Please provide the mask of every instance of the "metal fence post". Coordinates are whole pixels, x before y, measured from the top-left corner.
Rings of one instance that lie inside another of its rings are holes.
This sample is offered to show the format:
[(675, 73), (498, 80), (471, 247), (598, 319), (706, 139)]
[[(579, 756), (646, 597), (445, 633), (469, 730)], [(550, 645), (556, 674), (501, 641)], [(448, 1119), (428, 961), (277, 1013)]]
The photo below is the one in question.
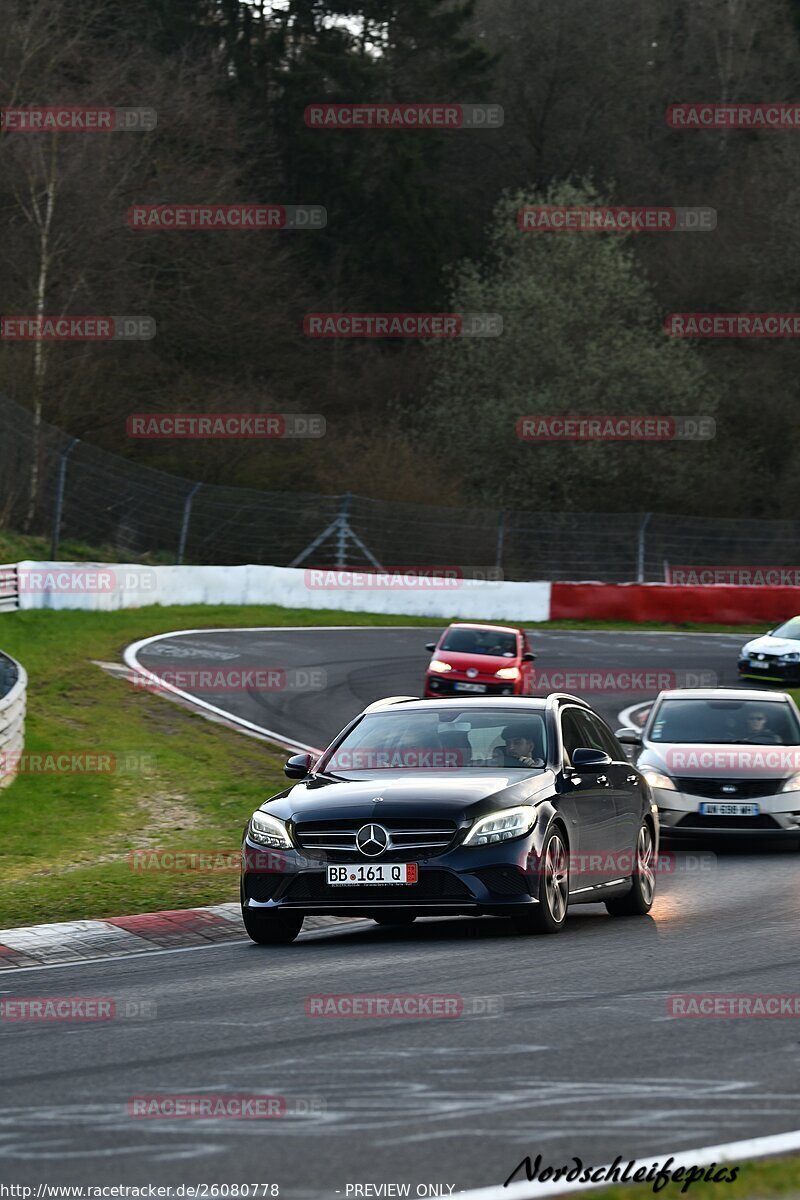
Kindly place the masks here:
[(653, 513), (648, 512), (644, 516), (639, 529), (638, 544), (637, 567), (637, 582), (641, 583), (645, 582), (645, 550), (646, 546), (645, 537), (647, 527)]
[(350, 506), (353, 495), (348, 491), (343, 496), (337, 520), (338, 525), (337, 534), (337, 568), (344, 568), (347, 564), (347, 538), (349, 530), (349, 523), (348, 519)]
[(187, 541), (190, 517), (194, 497), (203, 485), (199, 482), (193, 486), (186, 499), (184, 506), (179, 543), (177, 554), (177, 565), (182, 565)]
[(506, 511), (501, 509), (498, 518), (496, 554), (496, 560), (495, 565), (498, 571), (501, 569), (504, 546), (506, 519)]
[(51, 538), (51, 561), (56, 561), (58, 558), (64, 494), (65, 488), (67, 461), (73, 450), (81, 440), (77, 438), (73, 438), (61, 457), (59, 465)]

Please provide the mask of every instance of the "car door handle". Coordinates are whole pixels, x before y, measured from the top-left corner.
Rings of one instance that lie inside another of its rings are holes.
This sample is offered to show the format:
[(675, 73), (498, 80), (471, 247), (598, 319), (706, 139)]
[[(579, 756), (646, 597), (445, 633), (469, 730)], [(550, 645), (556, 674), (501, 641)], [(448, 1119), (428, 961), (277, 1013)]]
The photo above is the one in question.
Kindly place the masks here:
[(598, 775), (596, 781), (597, 783), (605, 786), (609, 786), (609, 782), (607, 776), (603, 775)]
[(626, 777), (626, 783), (636, 783), (639, 777), (635, 774), (631, 774)]

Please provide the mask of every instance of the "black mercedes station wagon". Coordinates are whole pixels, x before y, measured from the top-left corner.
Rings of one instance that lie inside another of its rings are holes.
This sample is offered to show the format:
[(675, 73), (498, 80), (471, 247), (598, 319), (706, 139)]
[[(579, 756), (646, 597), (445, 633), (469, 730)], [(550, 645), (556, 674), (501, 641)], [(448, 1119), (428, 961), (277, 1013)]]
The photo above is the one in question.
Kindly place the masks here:
[(510, 918), (520, 932), (556, 933), (563, 927), (570, 904), (603, 902), (611, 915), (645, 915), (653, 904), (659, 834), (657, 809), (644, 776), (631, 766), (611, 730), (586, 702), (565, 693), (541, 698), (470, 698), (459, 702), (396, 697), (373, 703), (349, 724), (322, 755), (294, 755), (284, 770), (297, 783), (263, 804), (248, 822), (243, 841), (241, 895), (244, 924), (251, 939), (262, 944), (290, 943), (300, 931), (305, 915), (367, 916), (382, 925), (407, 925), (419, 916), (486, 915)]

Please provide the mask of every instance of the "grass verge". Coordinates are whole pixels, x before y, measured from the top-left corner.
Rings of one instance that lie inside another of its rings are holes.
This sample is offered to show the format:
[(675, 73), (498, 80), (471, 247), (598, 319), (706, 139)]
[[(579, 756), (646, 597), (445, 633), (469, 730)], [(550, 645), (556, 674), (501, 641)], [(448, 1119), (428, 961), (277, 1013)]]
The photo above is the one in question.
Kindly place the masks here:
[[(701, 1181), (693, 1184), (683, 1192), (684, 1182), (668, 1183), (656, 1193), (660, 1200), (675, 1200), (683, 1196), (691, 1200), (757, 1200), (773, 1196), (786, 1198), (800, 1196), (800, 1158), (789, 1157), (777, 1159), (746, 1163), (739, 1167), (738, 1174), (733, 1182), (716, 1183)], [(644, 1200), (648, 1197), (652, 1199), (654, 1192), (652, 1184), (618, 1186), (586, 1193), (596, 1200)], [(728, 1172), (737, 1164), (726, 1164), (724, 1168)]]
[[(27, 560), (40, 561), (50, 561), (51, 545), (49, 539), (41, 536), (21, 534), (0, 526), (0, 564), (9, 564)], [(103, 563), (116, 562), (131, 562), (131, 557), (110, 546), (94, 547), (73, 539), (65, 539), (60, 543), (59, 554), (61, 560), (67, 561)], [(168, 564), (175, 561), (174, 555), (160, 552), (134, 556), (136, 561), (151, 564)]]

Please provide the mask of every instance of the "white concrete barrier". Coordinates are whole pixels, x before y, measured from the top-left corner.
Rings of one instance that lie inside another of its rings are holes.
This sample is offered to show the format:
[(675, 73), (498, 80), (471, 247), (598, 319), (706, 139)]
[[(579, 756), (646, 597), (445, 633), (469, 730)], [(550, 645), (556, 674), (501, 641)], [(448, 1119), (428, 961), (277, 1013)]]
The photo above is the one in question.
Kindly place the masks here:
[(3, 659), (17, 667), (17, 677), (9, 692), (0, 697), (0, 788), (5, 787), (13, 781), (18, 769), (19, 756), (24, 748), (24, 726), (26, 706), (27, 674), (21, 665), (6, 655), (1, 655)]
[(24, 561), (18, 564), (19, 608), (24, 609), (73, 609), (104, 611), (149, 605), (248, 605), (273, 604), (289, 608), (324, 609), (381, 614), (504, 621), (547, 621), (550, 616), (551, 583), (463, 579), (433, 575), (405, 576), (394, 574), (378, 576), (349, 569), (343, 571), (250, 565), (238, 566), (144, 566), (133, 564), (102, 564)]

